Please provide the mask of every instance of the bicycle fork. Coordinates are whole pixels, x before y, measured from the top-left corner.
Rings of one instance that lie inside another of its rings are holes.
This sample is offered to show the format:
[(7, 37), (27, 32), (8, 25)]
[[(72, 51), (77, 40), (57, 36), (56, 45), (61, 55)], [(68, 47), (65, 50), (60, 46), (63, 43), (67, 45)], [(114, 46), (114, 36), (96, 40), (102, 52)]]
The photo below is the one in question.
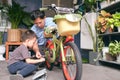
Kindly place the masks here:
[[(72, 36), (67, 36), (66, 40), (65, 40), (63, 43), (61, 39), (60, 44), (60, 46), (62, 59), (63, 62), (66, 62), (66, 59), (64, 55), (64, 49), (63, 45), (68, 42), (72, 42), (74, 40)], [(73, 58), (72, 57), (72, 59), (73, 59)]]
[(63, 43), (61, 39), (60, 43), (60, 47), (61, 51), (62, 61), (65, 62), (66, 60), (64, 54)]

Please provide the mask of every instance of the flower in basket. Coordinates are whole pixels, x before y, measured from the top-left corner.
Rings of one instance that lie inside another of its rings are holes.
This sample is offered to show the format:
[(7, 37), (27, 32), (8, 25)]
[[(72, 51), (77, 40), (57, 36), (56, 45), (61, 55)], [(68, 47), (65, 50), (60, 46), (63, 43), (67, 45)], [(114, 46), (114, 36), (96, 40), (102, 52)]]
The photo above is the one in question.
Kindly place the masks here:
[(108, 25), (108, 19), (112, 17), (112, 15), (111, 14), (106, 12), (107, 11), (102, 10), (99, 15), (96, 21), (95, 26), (96, 24), (96, 29), (98, 33), (103, 33), (107, 31), (107, 29), (110, 33), (111, 31), (112, 33), (113, 27), (114, 26)]

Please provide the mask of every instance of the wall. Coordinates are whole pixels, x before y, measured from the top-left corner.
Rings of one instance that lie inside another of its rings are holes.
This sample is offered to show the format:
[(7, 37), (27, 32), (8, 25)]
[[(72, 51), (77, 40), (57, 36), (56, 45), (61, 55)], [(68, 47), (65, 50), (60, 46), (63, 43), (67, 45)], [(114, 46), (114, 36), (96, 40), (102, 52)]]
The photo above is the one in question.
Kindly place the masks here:
[[(45, 7), (49, 5), (54, 4), (57, 6), (62, 7), (73, 8), (73, 0), (65, 1), (67, 0), (42, 0), (42, 7)], [(53, 17), (55, 14), (56, 13), (52, 10), (48, 10), (50, 11), (45, 11), (46, 16), (51, 17)]]
[(25, 11), (30, 12), (34, 10), (39, 9), (42, 5), (42, 0), (14, 0), (19, 3), (23, 6), (26, 6)]

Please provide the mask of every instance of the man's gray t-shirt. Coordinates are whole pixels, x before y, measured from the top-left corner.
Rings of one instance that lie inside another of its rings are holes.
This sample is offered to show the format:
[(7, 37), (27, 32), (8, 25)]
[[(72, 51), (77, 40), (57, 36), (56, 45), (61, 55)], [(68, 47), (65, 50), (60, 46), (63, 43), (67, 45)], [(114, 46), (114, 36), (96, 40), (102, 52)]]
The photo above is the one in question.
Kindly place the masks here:
[(31, 56), (29, 53), (29, 51), (27, 47), (23, 44), (22, 44), (18, 47), (10, 54), (8, 62), (8, 65), (10, 65), (16, 62), (24, 60), (27, 58), (30, 58)]

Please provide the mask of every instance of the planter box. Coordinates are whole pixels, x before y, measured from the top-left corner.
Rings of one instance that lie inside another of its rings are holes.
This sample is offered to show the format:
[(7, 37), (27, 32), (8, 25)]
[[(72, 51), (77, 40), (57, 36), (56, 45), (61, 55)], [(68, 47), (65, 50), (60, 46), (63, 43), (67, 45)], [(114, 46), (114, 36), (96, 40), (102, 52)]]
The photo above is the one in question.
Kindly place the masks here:
[(98, 64), (98, 61), (93, 60), (96, 59), (98, 55), (98, 52), (94, 52), (90, 51), (89, 54), (89, 64), (96, 65)]

